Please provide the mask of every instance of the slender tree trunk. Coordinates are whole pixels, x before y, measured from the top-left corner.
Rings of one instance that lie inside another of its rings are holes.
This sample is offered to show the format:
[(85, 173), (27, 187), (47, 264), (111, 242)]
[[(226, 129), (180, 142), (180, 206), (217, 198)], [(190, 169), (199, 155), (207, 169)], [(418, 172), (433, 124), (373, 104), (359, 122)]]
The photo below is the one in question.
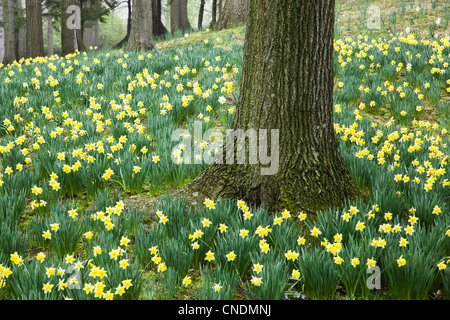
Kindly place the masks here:
[(183, 31), (181, 32), (187, 31), (192, 29), (192, 28), (189, 22), (187, 8), (188, 0), (172, 0), (170, 8), (171, 31), (172, 34), (179, 30)]
[[(0, 63), (4, 62), (3, 61), (3, 57), (5, 56), (5, 30), (2, 25), (1, 27), (0, 25)], [(3, 20), (3, 4), (2, 0), (0, 0), (0, 20), (4, 21)]]
[(217, 3), (218, 7), (218, 15), (220, 16), (222, 13), (223, 6), (223, 2), (222, 0), (218, 0), (218, 5)]
[(132, 10), (132, 23), (130, 35), (126, 49), (126, 50), (131, 51), (146, 51), (150, 50), (154, 48), (153, 34), (152, 27), (152, 5), (151, 1), (145, 0), (134, 0)]
[[(338, 151), (338, 141), (335, 135), (333, 120), (333, 73), (334, 0), (252, 0), (244, 49), (244, 61), (239, 100), (232, 127), (235, 131), (240, 129), (246, 132), (250, 129), (259, 130), (260, 138), (259, 145), (260, 163), (253, 164), (247, 159), (245, 164), (231, 164), (228, 157), (243, 151), (234, 147), (234, 139), (227, 138), (227, 142), (212, 164), (182, 191), (187, 195), (198, 192), (198, 197), (241, 199), (255, 205), (259, 205), (273, 212), (286, 209), (295, 212), (302, 210), (311, 213), (343, 203), (344, 199), (356, 197), (360, 194)], [(267, 155), (271, 154), (273, 168), (268, 172), (262, 171), (269, 163), (262, 156), (264, 149)], [(262, 129), (266, 129), (270, 138), (265, 138)], [(245, 151), (250, 151), (248, 144)]]
[(50, 14), (47, 19), (47, 40), (48, 52), (48, 56), (52, 56), (54, 53), (53, 34), (53, 18)]
[(211, 19), (210, 28), (213, 28), (215, 25), (217, 21), (217, 0), (212, 0), (212, 17)]
[(17, 60), (19, 55), (18, 48), (18, 43), (16, 35), (15, 24), (14, 4), (14, 0), (9, 0), (9, 10), (8, 8), (9, 16), (9, 43), (11, 50), (11, 57), (12, 61)]
[(26, 35), (27, 33), (26, 42), (26, 56), (32, 58), (45, 55), (44, 49), (43, 38), (42, 15), (42, 6), (40, 0), (26, 0)]
[(202, 30), (203, 20), (205, 4), (205, 0), (201, 0), (200, 5), (198, 19), (198, 30)]
[[(120, 42), (113, 46), (113, 48), (120, 48), (125, 45), (128, 41), (130, 36), (132, 25), (132, 5), (131, 0), (127, 0), (128, 17), (127, 18), (127, 32), (125, 36)], [(111, 23), (112, 21), (112, 15), (111, 17)]]
[(220, 15), (216, 25), (215, 24), (215, 29), (218, 30), (226, 29), (246, 22), (248, 17), (249, 7), (250, 0), (226, 0), (223, 9), (222, 13)]
[(156, 36), (162, 36), (166, 34), (168, 32), (161, 19), (162, 13), (162, 7), (161, 0), (152, 0), (152, 9), (153, 29), (153, 35)]
[(11, 43), (10, 19), (9, 10), (9, 1), (7, 0), (2, 0), (3, 15), (4, 23), (4, 54), (3, 59), (1, 62), (6, 65), (14, 61), (13, 43)]
[[(24, 23), (19, 26), (18, 27), (16, 22), (16, 33), (15, 31), (16, 39), (17, 52), (18, 54), (17, 59), (20, 59), (27, 56), (27, 33), (26, 24)], [(15, 17), (20, 20), (24, 20), (26, 19), (25, 12), (24, 3), (22, 3), (22, 0), (15, 0), (15, 4), (16, 8)]]

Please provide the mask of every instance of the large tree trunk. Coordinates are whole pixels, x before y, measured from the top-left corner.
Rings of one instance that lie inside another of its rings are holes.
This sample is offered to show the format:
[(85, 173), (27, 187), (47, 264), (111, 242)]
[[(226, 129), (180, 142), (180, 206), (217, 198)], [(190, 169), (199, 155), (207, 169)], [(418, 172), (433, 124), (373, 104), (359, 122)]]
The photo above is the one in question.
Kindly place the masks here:
[(146, 51), (150, 50), (154, 48), (153, 34), (152, 27), (152, 1), (146, 0), (134, 0), (132, 8), (132, 22), (130, 36), (127, 45), (126, 50), (131, 51)]
[(248, 17), (249, 7), (250, 0), (226, 0), (223, 9), (215, 26), (215, 30), (220, 30), (228, 28), (239, 25), (246, 22)]
[(162, 36), (166, 34), (168, 32), (161, 19), (162, 13), (162, 7), (161, 0), (153, 0), (152, 3), (152, 10), (153, 30), (153, 35), (156, 36)]
[(41, 56), (41, 57), (45, 55), (44, 49), (43, 36), (42, 11), (42, 6), (40, 0), (27, 0), (26, 3), (26, 56), (32, 58)]
[(276, 155), (278, 149), (279, 157), (271, 163), (277, 171), (262, 172), (269, 162), (261, 160), (253, 165), (247, 158), (245, 164), (231, 163), (225, 157), (243, 151), (235, 149), (227, 136), (227, 143), (211, 165), (198, 177), (182, 190), (187, 196), (198, 193), (198, 197), (241, 199), (255, 205), (260, 205), (270, 211), (291, 210), (303, 210), (311, 213), (336, 205), (341, 205), (347, 197), (352, 198), (360, 194), (338, 151), (339, 143), (335, 135), (333, 120), (333, 72), (334, 0), (252, 0), (245, 42), (243, 71), (237, 108), (232, 127), (236, 131), (254, 129), (264, 136), (263, 128), (270, 133), (279, 133), (278, 145), (274, 135), (259, 141), (259, 155), (264, 154), (264, 147), (268, 145), (266, 154)]
[(176, 31), (180, 30), (183, 32), (191, 30), (192, 28), (189, 21), (188, 16), (187, 8), (188, 0), (172, 0), (170, 7), (171, 32), (173, 35)]
[(61, 47), (62, 55), (64, 56), (75, 52), (75, 50), (84, 51), (85, 49), (81, 29), (81, 21), (77, 21), (80, 19), (75, 18), (76, 14), (75, 12), (67, 11), (68, 7), (74, 5), (80, 7), (80, 3), (79, 0), (62, 0), (61, 5)]

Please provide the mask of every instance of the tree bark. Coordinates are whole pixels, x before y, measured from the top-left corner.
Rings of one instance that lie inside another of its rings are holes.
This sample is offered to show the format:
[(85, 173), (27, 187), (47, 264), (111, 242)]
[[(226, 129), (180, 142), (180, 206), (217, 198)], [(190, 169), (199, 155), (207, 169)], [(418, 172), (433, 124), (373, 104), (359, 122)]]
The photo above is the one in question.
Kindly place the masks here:
[(278, 212), (285, 209), (295, 212), (301, 210), (311, 213), (344, 203), (344, 199), (356, 197), (360, 194), (338, 151), (339, 143), (335, 135), (333, 120), (333, 74), (334, 0), (252, 0), (244, 48), (244, 61), (239, 100), (232, 126), (233, 130), (265, 129), (269, 132), (279, 131), (278, 144), (273, 144), (274, 138), (259, 141), (260, 154), (265, 142), (269, 146), (266, 151), (272, 154), (279, 148), (278, 170), (273, 174), (263, 175), (261, 169), (266, 168), (260, 161), (254, 165), (247, 160), (242, 164), (225, 162), (226, 156), (237, 152), (229, 139), (213, 163), (199, 176), (181, 191), (188, 196), (197, 193), (199, 197), (241, 199), (251, 204), (265, 208), (271, 212)]
[(44, 49), (43, 36), (42, 11), (42, 6), (40, 0), (26, 0), (26, 56), (30, 58), (41, 57), (45, 55)]
[(13, 57), (13, 53), (14, 55), (11, 45), (10, 38), (11, 34), (10, 30), (9, 13), (9, 2), (4, 0), (3, 1), (1, 5), (3, 10), (3, 18), (4, 22), (3, 27), (3, 33), (4, 45), (3, 58), (0, 62), (1, 63), (5, 64), (5, 65), (10, 63), (14, 60)]
[(205, 0), (201, 0), (199, 9), (198, 22), (198, 30), (202, 30), (203, 20), (205, 5)]
[(161, 19), (162, 13), (162, 7), (161, 0), (153, 0), (152, 3), (152, 11), (153, 31), (153, 35), (156, 36), (162, 36), (166, 34), (168, 32)]
[(217, 0), (212, 0), (212, 17), (211, 19), (210, 28), (213, 28), (215, 25), (217, 21)]
[(248, 17), (249, 7), (250, 0), (226, 0), (223, 9), (215, 26), (215, 30), (220, 30), (225, 29), (242, 24), (246, 22)]
[(52, 56), (54, 53), (53, 34), (53, 18), (50, 14), (47, 19), (47, 43), (48, 49), (47, 47), (48, 55), (48, 56)]
[(132, 8), (132, 22), (130, 36), (127, 45), (126, 50), (131, 51), (147, 51), (152, 49), (155, 47), (153, 39), (152, 22), (152, 1), (144, 0), (134, 0)]
[(179, 30), (183, 32), (191, 30), (192, 28), (189, 21), (188, 16), (187, 8), (188, 0), (172, 0), (170, 8), (171, 31), (172, 34)]
[(75, 21), (71, 19), (75, 17), (76, 13), (72, 12), (67, 12), (68, 8), (73, 5), (80, 7), (80, 3), (79, 0), (61, 0), (61, 47), (62, 55), (64, 56), (68, 54), (74, 53), (76, 49), (80, 51), (84, 51), (85, 47), (83, 42), (83, 38), (81, 30), (81, 22), (76, 25), (68, 25), (68, 21), (71, 22)]

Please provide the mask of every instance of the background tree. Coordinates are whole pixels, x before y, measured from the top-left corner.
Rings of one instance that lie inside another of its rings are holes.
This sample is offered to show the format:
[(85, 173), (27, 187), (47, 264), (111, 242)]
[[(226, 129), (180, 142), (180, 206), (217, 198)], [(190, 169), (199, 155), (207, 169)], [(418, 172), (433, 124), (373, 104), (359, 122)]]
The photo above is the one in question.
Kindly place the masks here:
[(215, 25), (217, 21), (217, 0), (212, 0), (211, 17), (210, 29), (211, 27), (212, 29)]
[(127, 46), (126, 45), (126, 50), (131, 51), (147, 51), (152, 49), (155, 47), (153, 39), (153, 34), (152, 27), (153, 29), (152, 18), (152, 1), (144, 0), (134, 0), (132, 8), (131, 29), (130, 35)]
[(198, 30), (202, 30), (203, 21), (205, 6), (205, 0), (201, 0), (199, 9), (198, 20)]
[(173, 34), (179, 30), (183, 32), (188, 31), (192, 29), (188, 17), (188, 12), (187, 8), (188, 4), (188, 0), (171, 0), (170, 7), (170, 15), (171, 33)]
[(215, 26), (215, 30), (220, 30), (232, 27), (246, 22), (247, 20), (249, 9), (249, 4), (250, 0), (226, 0), (223, 9)]
[[(25, 36), (24, 38), (25, 19), (24, 10), (19, 0), (3, 0), (0, 5), (2, 6), (3, 12), (2, 24), (4, 28), (4, 52), (3, 63), (7, 64), (19, 59), (25, 55), (24, 48), (25, 50)], [(22, 35), (22, 40), (20, 36), (20, 35)]]
[[(254, 205), (261, 205), (270, 211), (289, 210), (302, 210), (312, 212), (343, 203), (344, 199), (358, 196), (359, 192), (338, 151), (338, 141), (335, 135), (333, 123), (333, 74), (334, 0), (251, 0), (250, 14), (246, 32), (243, 67), (239, 99), (232, 127), (236, 130), (261, 129), (279, 129), (279, 169), (275, 175), (261, 175), (262, 164), (244, 164), (212, 164), (182, 191), (189, 195), (198, 191), (199, 197), (242, 199)], [(230, 145), (226, 144), (219, 155), (224, 159)], [(268, 154), (274, 151), (268, 138)]]
[[(127, 30), (126, 34), (123, 39), (113, 46), (114, 49), (124, 47), (122, 46), (126, 45), (130, 36), (131, 31), (132, 15), (132, 4), (131, 0), (126, 0), (127, 8)], [(115, 0), (111, 1), (107, 1), (105, 0), (105, 1), (109, 8), (111, 12), (111, 22), (112, 20), (113, 10), (114, 10), (123, 2), (119, 2)]]
[(32, 58), (45, 55), (44, 48), (43, 35), (42, 12), (42, 5), (40, 0), (26, 0), (26, 39), (27, 43), (26, 48), (26, 56)]
[(156, 36), (163, 36), (168, 33), (168, 31), (162, 22), (162, 4), (161, 0), (152, 0), (152, 11), (153, 31), (153, 35)]

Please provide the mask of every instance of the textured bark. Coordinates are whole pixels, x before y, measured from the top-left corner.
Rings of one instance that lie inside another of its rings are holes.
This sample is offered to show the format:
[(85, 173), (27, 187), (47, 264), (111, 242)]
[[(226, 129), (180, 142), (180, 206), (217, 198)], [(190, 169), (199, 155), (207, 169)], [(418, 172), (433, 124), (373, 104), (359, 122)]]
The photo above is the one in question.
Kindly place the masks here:
[(153, 31), (153, 35), (156, 36), (162, 36), (168, 33), (168, 32), (161, 19), (162, 15), (162, 7), (161, 0), (153, 0), (152, 3), (152, 11)]
[(131, 29), (130, 34), (127, 45), (126, 50), (131, 51), (147, 51), (152, 49), (155, 47), (153, 39), (152, 22), (152, 1), (146, 0), (134, 0), (133, 3), (132, 10)]
[(176, 31), (181, 30), (182, 32), (191, 30), (192, 28), (189, 22), (187, 8), (188, 0), (171, 0), (170, 10), (171, 32), (173, 35)]
[(226, 0), (221, 14), (220, 15), (216, 25), (215, 24), (215, 29), (218, 30), (226, 29), (247, 22), (249, 7), (250, 0)]
[(32, 58), (46, 55), (44, 51), (43, 34), (42, 13), (42, 6), (40, 0), (26, 0), (26, 32), (27, 36), (26, 39), (27, 43), (26, 48), (26, 57)]
[[(79, 0), (62, 0), (61, 5), (61, 47), (62, 55), (64, 56), (68, 54), (74, 53), (77, 48), (80, 51), (84, 51), (85, 47), (83, 42), (83, 38), (81, 30), (81, 23), (75, 31), (67, 26), (68, 19), (72, 16), (71, 12), (67, 12), (68, 7), (72, 5), (80, 6)], [(75, 39), (76, 41), (76, 48), (75, 46)]]
[[(242, 199), (271, 211), (290, 210), (303, 210), (311, 213), (333, 206), (341, 205), (346, 198), (352, 198), (360, 194), (338, 151), (339, 143), (335, 135), (333, 123), (333, 72), (334, 0), (252, 0), (244, 49), (244, 61), (239, 98), (232, 129), (268, 129), (279, 129), (279, 169), (275, 175), (261, 175), (262, 163), (252, 164), (212, 164), (182, 191), (188, 195), (198, 192), (200, 197)], [(230, 145), (226, 144), (219, 156), (224, 158)], [(268, 154), (274, 150), (269, 149)]]

